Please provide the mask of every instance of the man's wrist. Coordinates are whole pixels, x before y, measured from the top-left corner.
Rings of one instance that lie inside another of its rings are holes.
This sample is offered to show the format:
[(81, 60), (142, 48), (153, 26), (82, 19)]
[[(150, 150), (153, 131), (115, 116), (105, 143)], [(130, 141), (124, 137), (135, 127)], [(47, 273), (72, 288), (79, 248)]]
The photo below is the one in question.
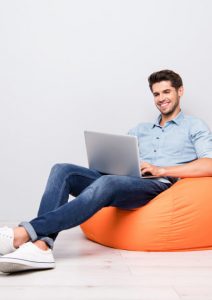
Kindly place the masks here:
[(159, 175), (164, 176), (162, 177), (168, 176), (167, 171), (168, 170), (164, 167), (160, 167), (159, 170)]

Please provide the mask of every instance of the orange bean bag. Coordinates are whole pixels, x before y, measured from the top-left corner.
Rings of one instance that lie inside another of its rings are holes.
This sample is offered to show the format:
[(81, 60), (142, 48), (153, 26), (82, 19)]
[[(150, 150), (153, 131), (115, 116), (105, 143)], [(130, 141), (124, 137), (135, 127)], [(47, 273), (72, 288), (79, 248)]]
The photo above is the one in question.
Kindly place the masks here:
[(191, 178), (183, 179), (174, 184), (173, 186), (156, 197), (146, 205), (135, 210), (124, 210), (113, 207), (107, 207), (102, 209), (80, 226), (87, 238), (103, 245), (115, 248), (122, 249), (140, 251), (169, 251), (192, 250), (212, 249), (212, 177), (205, 177), (203, 178)]

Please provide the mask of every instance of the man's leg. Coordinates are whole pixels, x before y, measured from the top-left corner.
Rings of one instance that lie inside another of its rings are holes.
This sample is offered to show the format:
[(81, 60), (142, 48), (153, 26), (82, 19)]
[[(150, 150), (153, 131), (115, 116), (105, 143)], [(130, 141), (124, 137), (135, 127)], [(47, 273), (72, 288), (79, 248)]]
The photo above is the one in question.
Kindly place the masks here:
[[(136, 208), (146, 204), (157, 195), (168, 188), (171, 184), (166, 184), (153, 179), (143, 179), (134, 177), (106, 175), (108, 176), (101, 176), (92, 183), (79, 194), (74, 200), (65, 203), (53, 210), (40, 215), (36, 218), (25, 224), (25, 229), (31, 240), (41, 238), (51, 247), (52, 246), (48, 239), (51, 239), (52, 235), (57, 234), (61, 231), (78, 225), (84, 222), (100, 209), (106, 206), (114, 206), (126, 209)], [(31, 243), (26, 243), (14, 252), (0, 258), (0, 271), (8, 273), (31, 269), (43, 269), (54, 268), (55, 262), (52, 253), (50, 249), (43, 251), (30, 242)]]
[[(42, 215), (48, 212), (56, 209), (60, 206), (67, 202), (69, 198), (69, 194), (76, 196), (79, 194), (89, 185), (95, 180), (101, 176), (100, 172), (86, 168), (70, 164), (56, 164), (52, 169), (49, 176), (45, 191), (41, 200), (40, 207), (38, 212), (38, 216)], [(24, 226), (19, 226), (13, 230), (9, 228), (4, 228), (0, 229), (0, 254), (6, 254), (13, 251), (21, 245), (31, 239), (34, 241), (33, 234), (29, 235)], [(49, 242), (50, 246), (53, 244), (53, 240), (56, 238), (57, 234), (53, 234), (48, 237), (40, 237)], [(27, 227), (27, 223), (23, 222), (22, 224)], [(44, 242), (42, 246), (45, 246)], [(39, 245), (41, 245), (39, 240)]]
[[(72, 201), (63, 203), (50, 211), (48, 207), (48, 212), (41, 214), (36, 218), (27, 223), (24, 224), (25, 228), (28, 232), (32, 241), (41, 238), (48, 243), (48, 237), (53, 237), (63, 230), (74, 227), (81, 224), (102, 208), (108, 206), (113, 206), (125, 209), (130, 209), (137, 208), (147, 203), (160, 193), (170, 187), (170, 184), (163, 183), (155, 179), (143, 179), (135, 177), (108, 175), (104, 175), (95, 180), (86, 188)], [(53, 245), (49, 244), (50, 248)]]

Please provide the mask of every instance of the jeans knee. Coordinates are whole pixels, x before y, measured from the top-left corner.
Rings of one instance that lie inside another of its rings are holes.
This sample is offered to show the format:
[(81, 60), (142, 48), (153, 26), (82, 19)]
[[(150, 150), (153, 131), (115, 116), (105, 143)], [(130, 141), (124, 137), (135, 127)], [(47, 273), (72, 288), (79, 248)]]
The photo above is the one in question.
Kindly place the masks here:
[(46, 188), (46, 189), (51, 188), (53, 187), (51, 186), (57, 187), (61, 187), (61, 185), (67, 177), (71, 172), (72, 168), (70, 164), (64, 163), (57, 163), (52, 166), (48, 180), (48, 182)]
[(53, 165), (51, 169), (51, 172), (56, 173), (54, 172), (59, 172), (65, 168), (63, 167), (67, 164), (61, 163), (57, 163)]
[(71, 164), (65, 163), (56, 163), (56, 165), (55, 163), (51, 169), (51, 175), (58, 176), (58, 175), (60, 176), (64, 175), (63, 176), (71, 172), (72, 168), (73, 169)]
[(101, 176), (98, 180), (98, 182), (100, 185), (104, 185), (105, 186), (111, 183), (112, 181), (112, 176), (114, 175), (105, 175)]

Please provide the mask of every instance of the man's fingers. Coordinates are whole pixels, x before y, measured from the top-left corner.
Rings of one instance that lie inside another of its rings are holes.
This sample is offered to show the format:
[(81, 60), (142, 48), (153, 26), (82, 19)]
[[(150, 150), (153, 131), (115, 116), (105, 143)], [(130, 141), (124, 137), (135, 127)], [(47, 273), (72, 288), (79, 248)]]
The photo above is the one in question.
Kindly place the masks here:
[(141, 171), (142, 171), (142, 175), (146, 174), (144, 173), (148, 173), (152, 174), (151, 170), (152, 172), (152, 168), (142, 168)]

